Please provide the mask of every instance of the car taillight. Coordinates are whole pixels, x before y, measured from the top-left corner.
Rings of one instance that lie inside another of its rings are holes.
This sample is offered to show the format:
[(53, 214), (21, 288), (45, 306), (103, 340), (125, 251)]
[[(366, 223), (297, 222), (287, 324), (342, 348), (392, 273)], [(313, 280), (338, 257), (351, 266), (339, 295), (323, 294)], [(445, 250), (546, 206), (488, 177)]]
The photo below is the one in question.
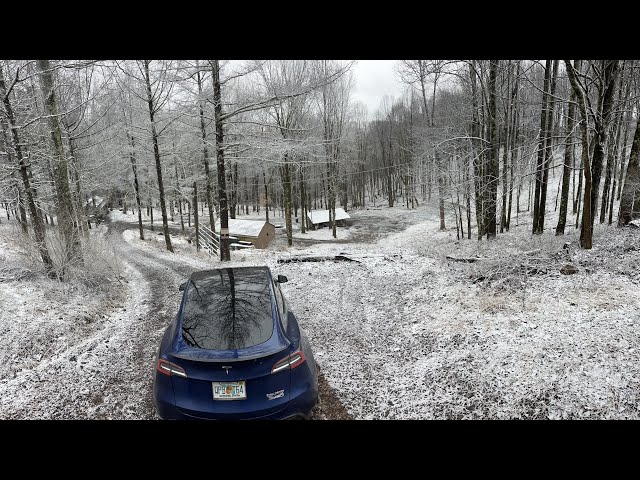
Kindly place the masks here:
[(168, 376), (177, 375), (183, 377), (187, 377), (186, 373), (183, 368), (175, 364), (165, 360), (159, 359), (157, 363), (157, 368), (156, 366), (157, 371), (164, 374)]
[(305, 362), (305, 358), (304, 354), (300, 349), (292, 354), (277, 362), (273, 367), (271, 373), (276, 373), (288, 369), (293, 369)]

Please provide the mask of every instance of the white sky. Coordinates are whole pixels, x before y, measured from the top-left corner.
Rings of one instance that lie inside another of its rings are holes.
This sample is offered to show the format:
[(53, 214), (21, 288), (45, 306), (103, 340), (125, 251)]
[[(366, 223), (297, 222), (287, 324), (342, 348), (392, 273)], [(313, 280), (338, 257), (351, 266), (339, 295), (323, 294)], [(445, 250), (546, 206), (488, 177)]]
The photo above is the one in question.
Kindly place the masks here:
[(366, 105), (368, 112), (368, 117), (372, 119), (379, 106), (383, 96), (386, 94), (397, 98), (401, 95), (405, 86), (398, 81), (393, 71), (393, 66), (398, 60), (358, 60), (354, 67), (354, 74), (355, 86), (352, 95), (353, 100), (358, 100)]

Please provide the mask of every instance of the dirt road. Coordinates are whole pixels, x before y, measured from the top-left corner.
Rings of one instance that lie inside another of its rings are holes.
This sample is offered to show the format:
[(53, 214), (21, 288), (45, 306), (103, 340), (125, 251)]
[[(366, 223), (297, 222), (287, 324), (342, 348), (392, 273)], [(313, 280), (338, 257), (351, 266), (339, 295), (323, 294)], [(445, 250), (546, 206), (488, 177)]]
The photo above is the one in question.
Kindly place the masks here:
[[(125, 263), (125, 274), (117, 278), (124, 288), (121, 307), (92, 319), (86, 329), (87, 335), (66, 340), (35, 367), (23, 369), (11, 378), (0, 381), (0, 419), (157, 419), (152, 396), (153, 358), (164, 330), (177, 311), (181, 297), (178, 287), (193, 271), (204, 267), (196, 260), (174, 257), (159, 250), (141, 248), (124, 240), (121, 232), (132, 227), (126, 223), (113, 222), (108, 225), (107, 237), (115, 252)], [(321, 400), (313, 415), (317, 419), (351, 418), (322, 375), (320, 383)]]
[[(137, 384), (144, 386), (139, 392), (140, 402), (137, 411), (139, 418), (155, 418), (155, 410), (153, 406), (150, 369), (154, 355), (165, 327), (173, 318), (178, 308), (181, 296), (177, 288), (190, 274), (195, 267), (178, 258), (174, 260), (137, 248), (123, 240), (121, 233), (131, 226), (125, 223), (110, 223), (109, 228), (114, 242), (118, 242), (117, 251), (121, 253), (123, 260), (140, 274), (149, 285), (152, 299), (149, 310), (138, 321), (138, 332), (135, 338), (131, 339), (134, 354), (131, 372), (138, 377)], [(320, 403), (314, 412), (313, 418), (344, 419), (351, 418), (321, 374), (320, 379)]]

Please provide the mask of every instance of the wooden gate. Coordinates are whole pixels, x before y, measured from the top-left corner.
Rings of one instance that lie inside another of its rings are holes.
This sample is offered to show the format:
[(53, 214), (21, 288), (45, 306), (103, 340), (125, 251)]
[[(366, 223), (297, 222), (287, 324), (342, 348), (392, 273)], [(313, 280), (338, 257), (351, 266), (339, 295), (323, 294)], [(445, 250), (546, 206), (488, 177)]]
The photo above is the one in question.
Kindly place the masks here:
[(203, 225), (199, 225), (198, 240), (199, 246), (207, 253), (211, 256), (217, 257), (219, 249), (220, 240), (220, 236), (214, 232), (213, 232), (207, 227)]

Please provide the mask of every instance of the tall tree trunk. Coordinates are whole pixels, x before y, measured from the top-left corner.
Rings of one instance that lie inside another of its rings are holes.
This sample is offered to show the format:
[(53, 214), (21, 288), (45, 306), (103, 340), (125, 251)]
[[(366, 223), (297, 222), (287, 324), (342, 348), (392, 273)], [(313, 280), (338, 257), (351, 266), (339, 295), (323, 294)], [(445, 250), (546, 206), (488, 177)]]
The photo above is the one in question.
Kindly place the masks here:
[(227, 164), (227, 169), (229, 172), (227, 176), (227, 183), (230, 187), (230, 191), (227, 193), (229, 200), (228, 208), (229, 212), (229, 219), (235, 219), (236, 205), (235, 201), (235, 197), (233, 171), (233, 163), (229, 162)]
[(499, 178), (499, 150), (497, 130), (496, 86), (497, 73), (498, 67), (498, 61), (490, 60), (489, 83), (489, 136), (491, 148), (491, 152), (487, 175), (488, 192), (489, 198), (487, 212), (487, 239), (495, 238), (496, 234), (497, 193), (497, 189)]
[(292, 191), (290, 167), (288, 160), (289, 153), (285, 151), (283, 158), (285, 164), (281, 167), (284, 192), (285, 225), (286, 226), (287, 240), (288, 246), (293, 246), (292, 233), (292, 224), (291, 220), (292, 210)]
[[(603, 195), (600, 214), (600, 223), (604, 223), (609, 204), (608, 199), (612, 180), (615, 175), (616, 166), (619, 155), (619, 147), (624, 121), (624, 112), (621, 111), (614, 116), (615, 120), (614, 139), (613, 143), (609, 145), (607, 157), (605, 181), (603, 188)], [(618, 110), (623, 110), (624, 104), (629, 95), (629, 87), (631, 82), (627, 83), (624, 102), (622, 96), (623, 91), (622, 82), (624, 79), (624, 64), (623, 64), (620, 87), (618, 89), (616, 105)], [(611, 193), (612, 198), (615, 192), (615, 185)]]
[(154, 216), (153, 214), (154, 210), (154, 206), (151, 189), (151, 180), (148, 170), (147, 172), (147, 182), (148, 204), (148, 214), (150, 217), (150, 228), (153, 233), (154, 229)]
[(159, 150), (158, 139), (154, 116), (155, 116), (155, 108), (151, 88), (149, 69), (150, 60), (144, 60), (144, 66), (149, 114), (152, 132), (152, 136), (153, 146), (160, 199), (160, 203), (163, 226), (163, 232), (165, 240), (166, 248), (169, 252), (174, 252), (171, 241), (168, 228), (168, 222), (162, 173), (161, 158)]
[[(582, 203), (583, 175), (584, 168), (582, 167), (580, 168), (581, 172), (579, 174), (578, 186), (576, 194), (576, 209), (575, 213), (576, 217), (575, 222), (575, 229), (579, 228), (580, 224), (580, 216)], [(581, 156), (580, 165), (583, 165), (584, 161), (584, 157), (583, 156), (584, 154), (581, 150)]]
[[(0, 152), (5, 152), (3, 153), (7, 158), (7, 165), (13, 164), (13, 160), (9, 151), (9, 142), (8, 142), (6, 121), (2, 115), (0, 115)], [(2, 205), (5, 209), (7, 216), (7, 220), (10, 220), (9, 211), (9, 206), (7, 202), (3, 201)], [(2, 223), (0, 219), (0, 224)]]
[(544, 227), (540, 225), (540, 199), (542, 188), (543, 174), (545, 162), (545, 152), (546, 154), (545, 144), (547, 137), (547, 133), (548, 105), (549, 101), (548, 94), (551, 75), (551, 64), (552, 60), (546, 60), (541, 112), (540, 117), (541, 120), (538, 147), (538, 152), (535, 175), (534, 211), (532, 233), (542, 233)]
[(334, 157), (332, 160), (332, 176), (331, 181), (333, 185), (333, 192), (331, 200), (331, 211), (330, 216), (331, 220), (332, 234), (333, 238), (337, 238), (336, 210), (337, 188), (336, 182), (337, 174), (337, 158)]
[(548, 102), (546, 126), (545, 155), (544, 153), (544, 169), (542, 177), (540, 196), (540, 204), (538, 210), (539, 217), (538, 224), (539, 233), (544, 232), (544, 224), (546, 208), (546, 203), (548, 180), (550, 166), (553, 160), (553, 142), (554, 118), (555, 94), (558, 72), (559, 60), (554, 60), (553, 63), (550, 91), (548, 98)]
[(266, 222), (269, 222), (269, 213), (268, 194), (268, 187), (266, 178), (266, 174), (263, 168), (263, 177), (265, 196), (265, 206)]
[(69, 147), (71, 167), (71, 178), (75, 186), (75, 189), (72, 193), (75, 222), (79, 231), (86, 236), (88, 233), (86, 226), (84, 211), (81, 200), (81, 186), (78, 168), (78, 161), (74, 145), (75, 141), (70, 132), (66, 129), (66, 125), (64, 130), (67, 130), (67, 136)]
[(428, 110), (428, 106), (426, 94), (426, 65), (424, 60), (418, 60), (419, 73), (419, 77), (422, 97), (423, 105), (423, 117), (425, 121), (425, 125), (429, 125), (428, 116), (429, 118)]
[[(24, 200), (23, 202), (24, 195), (22, 195), (22, 189), (18, 183), (17, 187), (18, 197), (18, 204), (19, 218), (18, 220), (21, 226), (21, 229), (24, 234), (28, 233), (27, 223), (28, 223), (26, 212), (24, 205)], [(36, 239), (38, 238), (36, 235)], [(44, 224), (43, 227), (44, 230)]]
[(196, 73), (197, 85), (198, 85), (200, 126), (201, 131), (203, 155), (203, 159), (206, 181), (206, 189), (205, 193), (209, 216), (210, 228), (212, 232), (215, 231), (215, 223), (211, 176), (210, 172), (209, 159), (206, 137), (206, 129), (204, 117), (204, 99), (202, 93), (202, 80), (198, 62), (196, 60), (196, 68), (198, 69)]
[(224, 140), (222, 117), (222, 104), (220, 78), (220, 71), (219, 60), (211, 60), (212, 72), (212, 78), (214, 98), (214, 117), (216, 133), (216, 162), (218, 178), (218, 203), (220, 207), (220, 222), (221, 226), (220, 239), (220, 257), (221, 261), (230, 261), (229, 232), (228, 223), (229, 217), (227, 195), (223, 144)]
[[(175, 179), (175, 201), (178, 206), (178, 211), (180, 219), (181, 229), (183, 235), (185, 230), (184, 226), (182, 200), (182, 193), (180, 189), (180, 179), (177, 166), (177, 161), (174, 161)], [(212, 229), (212, 232), (216, 230)]]
[(476, 62), (472, 60), (469, 70), (471, 88), (472, 108), (471, 132), (472, 136), (471, 142), (473, 161), (473, 175), (475, 192), (475, 205), (478, 234), (478, 241), (484, 236), (484, 226), (483, 222), (484, 216), (483, 199), (484, 183), (484, 179), (482, 175), (482, 150), (480, 134), (479, 106), (478, 102)]
[(443, 168), (440, 156), (438, 151), (434, 149), (434, 154), (435, 162), (438, 174), (438, 181), (439, 203), (440, 230), (446, 230), (445, 222), (445, 218), (444, 199), (445, 191), (444, 181)]
[[(39, 252), (44, 264), (45, 271), (49, 277), (55, 276), (53, 263), (49, 254), (45, 241), (45, 227), (35, 202), (35, 194), (32, 188), (29, 176), (29, 168), (26, 163), (23, 154), (18, 131), (14, 114), (4, 79), (4, 74), (2, 70), (2, 66), (0, 63), (0, 97), (2, 100), (5, 114), (8, 122), (8, 126), (3, 126), (3, 130), (10, 129), (13, 146), (19, 168), (25, 193), (27, 197), (27, 201), (32, 221), (35, 237)], [(26, 234), (26, 215), (23, 215), (24, 207), (20, 210), (23, 230)]]
[(306, 210), (307, 206), (305, 193), (304, 178), (304, 168), (301, 164), (299, 171), (300, 180), (299, 181), (300, 188), (301, 208), (301, 232), (302, 234), (306, 233), (305, 225), (306, 221)]
[(464, 166), (464, 174), (463, 176), (465, 188), (466, 209), (467, 221), (467, 238), (471, 240), (471, 196), (470, 173), (469, 171), (470, 167), (467, 163)]
[(631, 221), (640, 217), (640, 121), (638, 121), (634, 135), (625, 178), (620, 201), (618, 221), (618, 226), (626, 226)]
[(387, 177), (386, 181), (387, 185), (387, 192), (389, 207), (393, 207), (394, 205), (393, 181), (392, 178), (392, 170), (390, 165), (388, 165), (386, 171), (387, 169)]
[(507, 109), (504, 129), (503, 130), (505, 139), (503, 143), (502, 164), (503, 165), (502, 172), (502, 200), (499, 229), (500, 227), (500, 233), (503, 233), (506, 223), (507, 198), (508, 184), (508, 155), (510, 138), (509, 126), (510, 121), (509, 119), (510, 111)]
[(238, 172), (238, 161), (232, 163), (233, 166), (231, 178), (232, 184), (231, 200), (230, 211), (230, 218), (235, 220), (238, 207), (238, 197), (239, 199), (238, 190), (238, 185), (239, 181)]
[[(512, 103), (514, 106), (514, 111), (512, 117), (513, 124), (512, 127), (512, 141), (510, 171), (510, 183), (508, 205), (508, 209), (506, 221), (506, 230), (509, 232), (512, 208), (512, 201), (514, 185), (514, 170), (518, 165), (520, 148), (519, 147), (519, 111), (518, 107), (519, 93), (520, 61), (518, 61), (516, 67), (516, 76), (514, 88), (512, 96)], [(518, 188), (518, 196), (520, 191), (520, 185)]]
[[(617, 167), (618, 144), (620, 139), (622, 127), (618, 121), (614, 133), (615, 139), (613, 143), (609, 145), (605, 170), (605, 179), (603, 187), (602, 198), (600, 213), (599, 223), (604, 223), (609, 205), (609, 196), (611, 187), (612, 179), (615, 175), (615, 170)], [(611, 197), (614, 197), (615, 187), (613, 192), (611, 192)]]
[(569, 100), (566, 127), (566, 137), (564, 157), (562, 184), (559, 218), (556, 230), (556, 235), (564, 235), (568, 205), (568, 197), (569, 191), (571, 170), (574, 163), (574, 147), (573, 142), (574, 138), (573, 131), (575, 127), (575, 105), (576, 97), (575, 93), (571, 90)]
[(510, 102), (505, 108), (505, 120), (504, 129), (505, 135), (503, 157), (502, 186), (502, 203), (500, 225), (500, 233), (502, 233), (507, 226), (507, 193), (509, 189), (508, 178), (508, 167), (509, 157), (512, 150), (511, 145), (512, 141), (514, 109), (515, 108), (514, 97), (517, 90), (517, 84), (511, 92), (511, 80), (513, 68), (511, 64), (507, 74), (507, 91), (510, 96)]
[(57, 102), (53, 85), (53, 79), (49, 60), (37, 60), (37, 66), (39, 70), (38, 75), (40, 80), (44, 102), (46, 109), (51, 136), (55, 152), (55, 158), (53, 170), (57, 204), (58, 226), (63, 238), (65, 248), (61, 273), (61, 278), (64, 274), (64, 270), (67, 264), (82, 261), (79, 245), (79, 239), (75, 231), (73, 223), (73, 204), (68, 179), (68, 167), (64, 151), (58, 113)]
[(614, 201), (615, 195), (616, 185), (616, 181), (615, 177), (614, 177), (610, 199), (609, 211), (608, 224), (612, 226), (613, 216)]
[(569, 60), (564, 60), (569, 80), (577, 99), (577, 103), (581, 115), (582, 155), (582, 160), (584, 180), (584, 196), (580, 240), (580, 244), (583, 249), (592, 249), (591, 197), (592, 181), (589, 142), (587, 124), (589, 118), (586, 108), (586, 93), (577, 78), (576, 72), (580, 72), (580, 61), (576, 60), (574, 68)]
[(136, 157), (135, 152), (135, 139), (132, 134), (128, 134), (130, 145), (130, 160), (133, 174), (134, 178), (134, 187), (138, 212), (138, 217), (139, 235), (141, 240), (144, 240), (143, 226), (142, 221), (142, 209), (138, 176), (137, 167)]
[(599, 196), (599, 188), (603, 167), (603, 163), (607, 141), (609, 121), (613, 105), (613, 100), (620, 63), (618, 60), (602, 60), (603, 77), (599, 90), (599, 94), (598, 111), (595, 120), (595, 143), (592, 164), (591, 213), (591, 226), (593, 227)]
[(632, 121), (632, 115), (628, 112), (626, 112), (625, 130), (624, 135), (622, 141), (621, 151), (620, 172), (618, 182), (618, 188), (616, 198), (618, 200), (620, 200), (623, 182), (623, 178), (625, 170), (627, 151), (627, 143), (629, 135), (629, 131)]
[(198, 212), (198, 201), (197, 182), (193, 182), (193, 195), (194, 215), (195, 235), (196, 251), (198, 252), (200, 249), (199, 223)]

